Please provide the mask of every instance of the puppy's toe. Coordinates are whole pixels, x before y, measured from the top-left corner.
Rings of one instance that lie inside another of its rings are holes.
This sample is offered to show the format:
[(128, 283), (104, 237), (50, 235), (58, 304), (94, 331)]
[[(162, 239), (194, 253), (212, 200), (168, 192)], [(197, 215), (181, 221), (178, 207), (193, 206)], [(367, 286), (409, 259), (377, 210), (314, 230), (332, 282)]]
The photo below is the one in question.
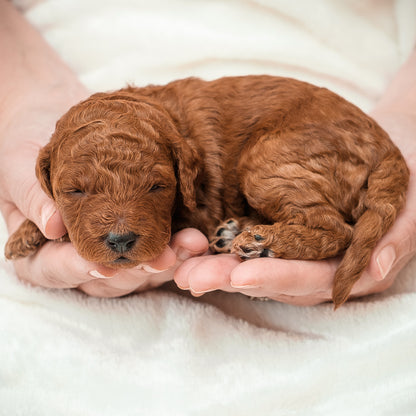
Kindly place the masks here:
[(250, 229), (244, 231), (234, 239), (232, 243), (231, 252), (236, 254), (240, 256), (241, 258), (246, 259), (262, 257), (275, 257), (274, 253), (271, 249), (268, 241), (267, 234), (263, 228), (265, 226), (255, 226)]
[(237, 235), (241, 232), (238, 220), (233, 219), (229, 219), (216, 228), (213, 236), (210, 240), (210, 248), (215, 252), (221, 253), (230, 252), (231, 248), (232, 242)]

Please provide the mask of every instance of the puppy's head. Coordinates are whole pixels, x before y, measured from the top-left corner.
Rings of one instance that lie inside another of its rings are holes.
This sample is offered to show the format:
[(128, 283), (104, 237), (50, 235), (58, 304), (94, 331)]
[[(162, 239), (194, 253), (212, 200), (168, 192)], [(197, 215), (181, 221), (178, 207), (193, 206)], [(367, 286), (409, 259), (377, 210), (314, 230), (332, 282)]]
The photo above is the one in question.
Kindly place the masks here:
[(37, 166), (37, 175), (44, 190), (55, 200), (69, 234), (70, 239), (81, 256), (88, 260), (115, 268), (132, 267), (142, 262), (152, 260), (162, 252), (170, 240), (171, 230), (171, 219), (176, 197), (179, 192), (184, 204), (191, 210), (195, 208), (195, 182), (198, 172), (198, 154), (180, 135), (168, 114), (163, 108), (145, 98), (141, 100), (125, 92), (97, 94), (74, 107), (59, 120), (50, 143), (40, 151)]

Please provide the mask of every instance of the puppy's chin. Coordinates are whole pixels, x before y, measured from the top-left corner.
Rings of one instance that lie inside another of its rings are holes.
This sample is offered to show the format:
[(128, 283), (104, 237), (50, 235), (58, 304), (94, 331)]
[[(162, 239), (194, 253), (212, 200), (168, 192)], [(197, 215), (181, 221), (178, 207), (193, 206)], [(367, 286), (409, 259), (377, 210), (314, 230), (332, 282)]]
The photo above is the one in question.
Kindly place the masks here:
[(140, 263), (141, 265), (142, 261), (128, 259), (128, 258), (123, 256), (115, 260), (108, 262), (95, 262), (109, 268), (118, 270), (119, 269), (127, 269), (137, 267)]
[(80, 256), (86, 260), (112, 269), (128, 269), (136, 267), (142, 264), (151, 262), (161, 255), (168, 245), (170, 239), (157, 246), (160, 247), (157, 251), (152, 246), (152, 249), (140, 249), (140, 246), (135, 250), (128, 251), (124, 253), (115, 253), (104, 247), (97, 247), (97, 250), (91, 250), (91, 245), (88, 250), (84, 245), (77, 246), (76, 242), (73, 241), (75, 248)]
[(159, 253), (151, 257), (145, 257), (138, 259), (131, 259), (126, 256), (121, 256), (115, 260), (109, 261), (94, 261), (97, 263), (108, 268), (119, 270), (117, 269), (128, 269), (136, 267), (144, 263), (148, 263), (152, 261), (158, 257), (162, 253)]

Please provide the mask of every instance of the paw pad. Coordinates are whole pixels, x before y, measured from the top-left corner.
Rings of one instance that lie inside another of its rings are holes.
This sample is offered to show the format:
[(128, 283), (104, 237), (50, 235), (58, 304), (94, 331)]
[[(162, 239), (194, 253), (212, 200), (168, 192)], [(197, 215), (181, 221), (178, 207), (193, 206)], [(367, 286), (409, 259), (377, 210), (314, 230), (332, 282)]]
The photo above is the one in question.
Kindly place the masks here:
[(271, 250), (267, 249), (263, 249), (261, 253), (260, 252), (260, 257), (273, 257), (273, 252)]
[(215, 247), (218, 248), (224, 248), (227, 244), (227, 243), (224, 239), (220, 239), (215, 242)]
[(237, 235), (241, 232), (238, 221), (233, 219), (229, 219), (223, 223), (215, 230), (214, 234), (214, 238), (212, 238), (210, 244), (210, 248), (215, 252), (230, 252), (232, 242)]
[(223, 234), (226, 230), (226, 229), (222, 227), (223, 228), (218, 229), (215, 234), (215, 235), (220, 237), (220, 236), (224, 235)]

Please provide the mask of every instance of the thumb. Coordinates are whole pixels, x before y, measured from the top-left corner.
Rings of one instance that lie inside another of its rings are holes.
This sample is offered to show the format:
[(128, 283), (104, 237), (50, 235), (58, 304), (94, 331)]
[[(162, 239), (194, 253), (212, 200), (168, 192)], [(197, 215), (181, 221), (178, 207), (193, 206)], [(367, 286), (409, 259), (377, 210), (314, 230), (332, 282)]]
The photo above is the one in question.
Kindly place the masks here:
[(66, 229), (63, 223), (62, 218), (57, 209), (55, 202), (42, 190), (40, 185), (36, 178), (34, 178), (34, 183), (27, 188), (22, 186), (20, 190), (16, 190), (15, 194), (12, 198), (23, 216), (34, 222), (46, 238), (53, 240), (61, 237), (66, 234)]
[(208, 240), (203, 233), (198, 230), (194, 228), (185, 228), (174, 234), (172, 238), (170, 246), (180, 261), (184, 261), (192, 257), (201, 255), (207, 252), (209, 248)]
[(40, 146), (23, 143), (20, 147), (19, 152), (17, 156), (12, 152), (5, 160), (1, 169), (2, 173), (6, 173), (5, 178), (4, 176), (7, 199), (14, 204), (23, 216), (34, 222), (47, 239), (56, 239), (63, 236), (66, 232), (65, 226), (53, 200), (43, 191), (39, 182), (35, 174), (35, 168)]
[(183, 229), (173, 235), (169, 246), (167, 246), (161, 255), (149, 263), (142, 265), (143, 270), (154, 273), (166, 270), (192, 257), (205, 253), (208, 249), (208, 242), (205, 236), (201, 232), (196, 229), (189, 228), (187, 229)]
[(416, 190), (409, 188), (408, 198), (406, 208), (399, 216), (388, 233), (382, 238), (375, 248), (371, 258), (368, 270), (373, 279), (380, 281), (384, 280), (388, 277), (394, 277), (405, 264), (413, 257), (416, 252), (416, 208)]
[(49, 239), (56, 239), (61, 237), (67, 233), (66, 229), (63, 222), (60, 214), (56, 207), (55, 203), (47, 197), (44, 203), (40, 202), (41, 207), (40, 212), (40, 224), (36, 223), (43, 234)]

